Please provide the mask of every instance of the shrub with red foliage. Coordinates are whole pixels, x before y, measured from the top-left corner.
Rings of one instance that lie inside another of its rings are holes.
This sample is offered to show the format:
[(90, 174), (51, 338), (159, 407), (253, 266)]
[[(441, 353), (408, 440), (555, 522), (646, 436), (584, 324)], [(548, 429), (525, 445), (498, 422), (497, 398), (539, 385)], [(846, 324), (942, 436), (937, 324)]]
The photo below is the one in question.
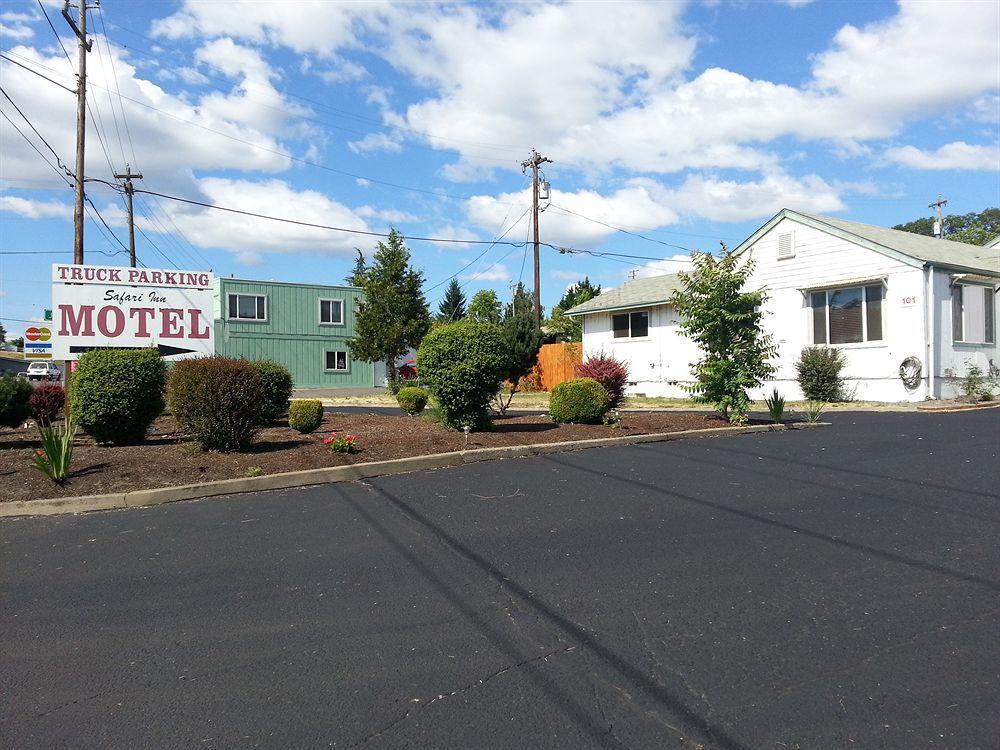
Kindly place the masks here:
[(576, 369), (576, 377), (588, 377), (597, 380), (605, 389), (608, 393), (608, 409), (612, 410), (620, 407), (626, 397), (624, 392), (629, 376), (627, 364), (601, 351), (599, 355), (589, 355)]
[(33, 419), (42, 424), (51, 424), (65, 404), (65, 391), (60, 385), (52, 384), (42, 384), (35, 388), (28, 400), (28, 407)]

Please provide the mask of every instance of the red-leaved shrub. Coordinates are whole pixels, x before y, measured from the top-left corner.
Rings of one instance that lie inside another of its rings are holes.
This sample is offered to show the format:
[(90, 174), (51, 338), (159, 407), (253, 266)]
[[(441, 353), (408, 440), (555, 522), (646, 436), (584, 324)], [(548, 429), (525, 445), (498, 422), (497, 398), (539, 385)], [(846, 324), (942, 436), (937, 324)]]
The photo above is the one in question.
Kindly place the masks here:
[(595, 379), (604, 387), (608, 394), (608, 410), (618, 409), (625, 399), (624, 389), (627, 383), (629, 374), (627, 365), (602, 351), (600, 354), (588, 356), (581, 364), (576, 367), (576, 375), (581, 378), (586, 377)]
[(33, 390), (28, 400), (28, 407), (33, 419), (42, 424), (51, 424), (65, 404), (65, 391), (60, 385), (52, 384), (41, 384)]

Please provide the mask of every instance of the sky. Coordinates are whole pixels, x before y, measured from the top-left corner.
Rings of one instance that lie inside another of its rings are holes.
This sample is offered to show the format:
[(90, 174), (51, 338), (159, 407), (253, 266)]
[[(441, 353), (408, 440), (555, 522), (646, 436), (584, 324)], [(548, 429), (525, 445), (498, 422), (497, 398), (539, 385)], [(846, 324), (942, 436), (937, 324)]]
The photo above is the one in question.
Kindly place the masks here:
[[(737, 245), (782, 208), (888, 226), (933, 214), (928, 204), (947, 197), (946, 215), (1000, 206), (1000, 4), (995, 0), (906, 1), (760, 0), (466, 3), (296, 0), (104, 0), (88, 14), (87, 198), (85, 262), (98, 265), (127, 265), (127, 211), (113, 175), (127, 168), (144, 176), (135, 183), (136, 250), (140, 265), (291, 282), (344, 283), (359, 249), (370, 259), (380, 235), (397, 228), (406, 241), (434, 312), (450, 280), (457, 277), (467, 298), (485, 288), (508, 300), (517, 281), (533, 286), (530, 171), (522, 168), (534, 150), (552, 161), (541, 166), (551, 194), (539, 219), (542, 305), (549, 311), (570, 284), (586, 276), (608, 289), (629, 278), (683, 270), (691, 251)], [(77, 41), (56, 0), (4, 0), (0, 13), (0, 321), (13, 338), (50, 308), (51, 264), (73, 260), (73, 192), (63, 167), (75, 167)]]

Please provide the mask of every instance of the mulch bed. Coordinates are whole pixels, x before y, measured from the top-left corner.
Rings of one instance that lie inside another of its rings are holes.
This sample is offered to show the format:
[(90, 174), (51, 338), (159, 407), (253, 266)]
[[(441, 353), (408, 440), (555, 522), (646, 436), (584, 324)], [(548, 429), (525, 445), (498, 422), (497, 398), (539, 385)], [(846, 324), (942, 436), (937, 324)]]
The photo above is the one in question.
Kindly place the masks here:
[[(444, 428), (426, 418), (334, 412), (325, 414), (321, 429), (305, 436), (289, 428), (286, 422), (263, 429), (250, 450), (240, 453), (201, 452), (178, 428), (169, 415), (157, 419), (144, 445), (115, 447), (97, 446), (89, 436), (79, 433), (75, 443), (71, 477), (60, 487), (31, 466), (31, 455), (41, 445), (37, 428), (0, 429), (0, 502), (100, 494), (211, 481), (463, 450), (465, 434)], [(673, 412), (623, 412), (621, 430), (602, 425), (560, 425), (546, 417), (510, 414), (495, 418), (493, 431), (469, 434), (468, 449), (536, 444), (723, 427), (729, 424), (716, 414)], [(348, 455), (332, 453), (321, 442), (334, 430), (356, 435), (360, 452)]]

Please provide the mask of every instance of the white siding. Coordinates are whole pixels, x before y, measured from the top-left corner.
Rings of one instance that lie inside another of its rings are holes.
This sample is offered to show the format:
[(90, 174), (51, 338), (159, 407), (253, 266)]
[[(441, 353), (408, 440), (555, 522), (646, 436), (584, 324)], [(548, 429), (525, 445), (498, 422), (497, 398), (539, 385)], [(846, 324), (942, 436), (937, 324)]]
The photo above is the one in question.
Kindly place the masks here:
[(978, 365), (985, 374), (990, 372), (991, 366), (1000, 368), (1000, 347), (997, 342), (998, 337), (997, 318), (998, 297), (994, 294), (994, 344), (967, 343), (954, 341), (951, 297), (952, 293), (952, 277), (950, 273), (936, 270), (934, 276), (935, 296), (937, 300), (935, 313), (938, 323), (936, 334), (936, 377), (935, 398), (953, 398), (960, 393), (960, 382), (966, 374), (967, 367), (973, 364)]
[(634, 395), (685, 397), (689, 395), (679, 384), (691, 381), (689, 364), (699, 358), (698, 348), (680, 331), (679, 321), (672, 307), (661, 305), (649, 308), (650, 315), (649, 336), (636, 339), (614, 338), (612, 328), (612, 313), (597, 313), (584, 316), (583, 357), (604, 352), (628, 364), (631, 384), (627, 392)]

